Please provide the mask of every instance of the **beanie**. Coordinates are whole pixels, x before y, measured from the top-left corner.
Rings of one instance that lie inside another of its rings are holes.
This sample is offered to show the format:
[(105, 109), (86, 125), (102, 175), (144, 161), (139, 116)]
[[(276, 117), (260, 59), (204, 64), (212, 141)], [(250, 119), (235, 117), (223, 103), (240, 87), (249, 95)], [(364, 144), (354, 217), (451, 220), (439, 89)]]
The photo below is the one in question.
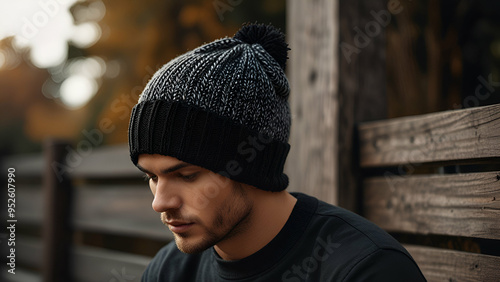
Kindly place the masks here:
[(288, 186), (288, 177), (283, 172), (285, 161), (290, 147), (288, 143), (291, 122), (289, 105), (287, 100), (290, 89), (284, 70), (286, 65), (288, 47), (282, 33), (270, 25), (253, 24), (244, 26), (231, 38), (227, 37), (208, 43), (175, 58), (159, 69), (148, 83), (139, 98), (138, 104), (133, 108), (129, 125), (129, 148), (132, 161), (136, 166), (139, 154), (159, 154), (174, 157), (185, 162), (202, 167), (239, 182), (245, 183), (267, 191), (282, 191)]

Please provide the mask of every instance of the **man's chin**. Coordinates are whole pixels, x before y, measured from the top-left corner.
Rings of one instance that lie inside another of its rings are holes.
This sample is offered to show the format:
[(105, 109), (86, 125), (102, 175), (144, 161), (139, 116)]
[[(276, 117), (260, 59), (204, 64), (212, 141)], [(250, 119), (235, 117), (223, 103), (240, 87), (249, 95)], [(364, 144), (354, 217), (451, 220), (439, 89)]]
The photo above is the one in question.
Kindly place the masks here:
[(188, 254), (196, 254), (200, 253), (213, 246), (215, 244), (210, 241), (201, 239), (199, 240), (195, 240), (194, 238), (182, 237), (178, 235), (175, 235), (175, 241), (178, 249), (182, 252)]

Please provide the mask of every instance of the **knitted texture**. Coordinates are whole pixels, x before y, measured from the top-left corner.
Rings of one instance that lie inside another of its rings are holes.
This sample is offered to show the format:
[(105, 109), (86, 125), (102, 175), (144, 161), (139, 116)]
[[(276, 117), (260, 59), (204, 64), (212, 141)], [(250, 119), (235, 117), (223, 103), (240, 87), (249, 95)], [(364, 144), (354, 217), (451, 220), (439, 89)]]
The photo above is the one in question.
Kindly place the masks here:
[(132, 113), (129, 129), (129, 142), (132, 161), (136, 164), (140, 153), (157, 153), (175, 157), (186, 162), (201, 166), (232, 179), (255, 186), (263, 190), (280, 191), (287, 187), (288, 179), (282, 170), (289, 148), (288, 141), (290, 129), (290, 112), (287, 99), (290, 91), (288, 81), (284, 72), (287, 47), (281, 33), (269, 26), (252, 25), (242, 28), (234, 38), (223, 38), (199, 47), (172, 60), (155, 73), (143, 91)]
[(172, 101), (179, 101), (211, 111), (228, 118), (282, 142), (288, 142), (290, 127), (290, 115), (287, 98), (290, 90), (287, 78), (278, 63), (258, 44), (249, 45), (237, 39), (225, 38), (210, 43), (178, 57), (166, 64), (156, 73), (148, 84), (140, 97), (139, 102), (162, 99)]

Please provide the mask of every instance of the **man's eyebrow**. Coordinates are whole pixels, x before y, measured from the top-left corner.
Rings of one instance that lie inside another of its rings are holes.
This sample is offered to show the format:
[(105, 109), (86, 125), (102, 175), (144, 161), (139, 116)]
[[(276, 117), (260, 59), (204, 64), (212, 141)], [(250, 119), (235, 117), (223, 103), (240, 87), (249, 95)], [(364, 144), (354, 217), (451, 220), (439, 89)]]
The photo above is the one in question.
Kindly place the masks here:
[(145, 173), (151, 173), (145, 169), (138, 164), (136, 164), (136, 167), (141, 171)]
[(168, 174), (177, 170), (184, 168), (184, 167), (193, 166), (193, 165), (188, 163), (182, 162), (178, 164), (171, 167), (167, 169), (161, 170), (162, 174)]
[[(165, 169), (160, 172), (163, 174), (168, 174), (180, 169), (185, 168), (183, 167), (193, 166), (192, 164), (181, 162), (169, 168)], [(137, 164), (136, 167), (140, 170), (145, 173), (151, 173), (149, 171)]]

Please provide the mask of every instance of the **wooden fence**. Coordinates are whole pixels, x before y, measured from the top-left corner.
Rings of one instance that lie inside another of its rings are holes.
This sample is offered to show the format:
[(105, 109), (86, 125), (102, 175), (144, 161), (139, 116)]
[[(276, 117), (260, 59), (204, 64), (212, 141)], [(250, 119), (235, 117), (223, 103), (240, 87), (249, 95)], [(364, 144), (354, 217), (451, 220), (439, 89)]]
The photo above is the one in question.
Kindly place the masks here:
[(490, 106), (364, 123), (359, 127), (360, 165), (366, 177), (362, 186), (362, 207), (363, 215), (391, 233), (402, 242), (416, 260), (428, 281), (500, 281), (500, 105)]
[(63, 142), (57, 141), (50, 141), (45, 144), (44, 155), (16, 156), (3, 161), (3, 168), (15, 168), (17, 185), (16, 190), (16, 275), (6, 274), (8, 281), (139, 281), (143, 271), (156, 251), (173, 237), (151, 208), (152, 195), (140, 172), (133, 165), (129, 159), (127, 145), (98, 148), (89, 147), (87, 143), (76, 144), (74, 148)]
[[(429, 281), (500, 281), (500, 137), (500, 105), (363, 123), (358, 128), (359, 159), (360, 175), (364, 175), (360, 197), (361, 214), (386, 230), (403, 243), (413, 256)], [(129, 161), (127, 145), (94, 149), (77, 144), (74, 148), (63, 142), (51, 141), (44, 148), (45, 155), (12, 157), (4, 161), (4, 168), (16, 168), (17, 270), (19, 275), (8, 277), (12, 281), (61, 281), (123, 281), (138, 281), (145, 267), (158, 248), (173, 238), (161, 223), (156, 213), (150, 208), (152, 196), (140, 173)]]

